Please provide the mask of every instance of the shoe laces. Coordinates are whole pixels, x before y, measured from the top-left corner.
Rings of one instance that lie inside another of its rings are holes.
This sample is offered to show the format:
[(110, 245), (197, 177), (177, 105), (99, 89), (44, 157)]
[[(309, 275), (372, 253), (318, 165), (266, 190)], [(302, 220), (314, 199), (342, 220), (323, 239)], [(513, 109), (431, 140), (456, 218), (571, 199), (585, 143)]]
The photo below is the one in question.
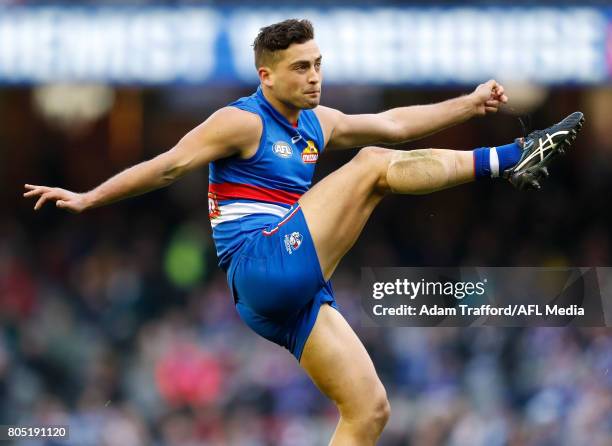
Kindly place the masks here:
[(528, 139), (532, 139), (536, 140), (540, 138), (546, 137), (547, 134), (546, 129), (532, 130), (533, 127), (532, 116), (529, 114), (518, 117), (519, 121), (523, 134), (523, 140)]

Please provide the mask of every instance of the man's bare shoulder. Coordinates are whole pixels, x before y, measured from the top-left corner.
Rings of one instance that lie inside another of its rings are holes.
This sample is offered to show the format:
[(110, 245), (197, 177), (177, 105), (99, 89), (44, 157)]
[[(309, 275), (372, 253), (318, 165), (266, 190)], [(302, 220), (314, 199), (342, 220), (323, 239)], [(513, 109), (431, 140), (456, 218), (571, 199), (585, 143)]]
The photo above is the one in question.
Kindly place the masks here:
[(258, 147), (259, 142), (263, 129), (261, 118), (256, 114), (233, 107), (228, 106), (217, 110), (202, 123), (192, 130), (187, 136), (187, 138), (203, 142), (207, 144), (219, 147), (224, 156), (228, 156), (234, 154), (238, 154), (242, 157), (248, 157), (251, 152)]
[(218, 127), (226, 131), (230, 131), (236, 134), (241, 134), (248, 137), (257, 136), (261, 134), (263, 127), (261, 119), (258, 115), (235, 107), (228, 106), (218, 110), (211, 115), (204, 123), (212, 127)]
[(342, 114), (340, 111), (326, 106), (320, 105), (313, 109), (319, 120), (330, 121), (332, 123), (339, 118)]
[(321, 125), (323, 131), (326, 147), (331, 137), (340, 117), (343, 116), (341, 112), (335, 109), (320, 105), (313, 109)]

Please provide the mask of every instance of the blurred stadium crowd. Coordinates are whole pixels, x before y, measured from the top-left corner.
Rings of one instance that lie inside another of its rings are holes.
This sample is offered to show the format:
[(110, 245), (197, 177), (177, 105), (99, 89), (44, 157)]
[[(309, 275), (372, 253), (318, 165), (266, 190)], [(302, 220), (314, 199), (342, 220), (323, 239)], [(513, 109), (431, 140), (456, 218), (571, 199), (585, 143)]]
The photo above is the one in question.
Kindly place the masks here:
[[(164, 0), (160, 1), (152, 0), (130, 0), (129, 5), (206, 5), (215, 6), (242, 5), (246, 4), (250, 5), (275, 4), (270, 0), (265, 1), (247, 0)], [(311, 0), (308, 5), (335, 6), (348, 6), (361, 5), (365, 6), (396, 5), (412, 5), (423, 6), (424, 2), (417, 0)], [(462, 0), (446, 1), (436, 1), (436, 5), (450, 5), (465, 4), (470, 5), (493, 4), (534, 5), (528, 0), (497, 0), (493, 2), (489, 0)], [(0, 4), (19, 5), (41, 5), (62, 3), (55, 0), (0, 0)], [(109, 5), (126, 4), (120, 0), (76, 0), (70, 3), (83, 4), (105, 4)], [(538, 0), (537, 5), (577, 5), (576, 0)], [(590, 0), (581, 4), (609, 6), (609, 2), (605, 0)], [(304, 5), (300, 0), (286, 0), (283, 5)]]
[[(4, 214), (0, 222), (0, 424), (69, 424), (71, 441), (20, 441), (19, 445), (66, 444), (84, 446), (196, 445), (293, 446), (326, 444), (338, 418), (335, 409), (315, 388), (288, 353), (252, 333), (236, 316), (222, 271), (217, 268), (206, 210), (207, 171), (194, 174), (164, 190), (78, 216), (61, 213), (49, 206), (36, 214), (20, 195), (23, 183), (56, 185), (77, 190), (89, 189), (118, 170), (170, 147), (181, 135), (215, 109), (248, 90), (154, 91), (118, 90), (110, 114), (68, 132), (47, 122), (36, 112), (29, 89), (0, 90), (0, 192)], [(338, 270), (334, 282), (342, 312), (365, 343), (388, 390), (393, 417), (380, 442), (382, 446), (611, 445), (612, 441), (612, 340), (608, 328), (360, 328), (359, 266), (601, 266), (610, 265), (612, 212), (608, 201), (612, 191), (612, 138), (607, 117), (612, 111), (612, 90), (556, 90), (532, 113), (532, 127), (545, 126), (577, 108), (585, 112), (588, 123), (574, 151), (553, 167), (552, 177), (540, 193), (518, 193), (504, 182), (471, 184), (426, 197), (389, 197), (374, 214), (362, 237)], [(502, 114), (472, 122), (404, 147), (409, 148), (436, 147), (463, 149), (506, 143), (522, 133), (517, 118)], [(444, 99), (462, 92), (356, 88), (327, 91), (323, 103), (353, 113)], [(346, 162), (353, 153), (328, 153), (320, 160), (319, 178)]]

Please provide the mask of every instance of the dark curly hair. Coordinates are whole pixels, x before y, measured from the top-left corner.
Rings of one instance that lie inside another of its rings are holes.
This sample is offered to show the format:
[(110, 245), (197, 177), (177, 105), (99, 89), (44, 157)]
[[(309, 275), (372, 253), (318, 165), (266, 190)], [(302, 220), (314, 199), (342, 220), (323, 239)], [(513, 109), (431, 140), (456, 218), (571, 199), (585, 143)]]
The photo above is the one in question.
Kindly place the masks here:
[(305, 19), (300, 20), (294, 19), (289, 19), (284, 21), (261, 28), (253, 44), (255, 55), (255, 66), (258, 68), (266, 64), (274, 62), (274, 53), (280, 50), (287, 49), (292, 43), (302, 43), (314, 39), (314, 29), (311, 22)]

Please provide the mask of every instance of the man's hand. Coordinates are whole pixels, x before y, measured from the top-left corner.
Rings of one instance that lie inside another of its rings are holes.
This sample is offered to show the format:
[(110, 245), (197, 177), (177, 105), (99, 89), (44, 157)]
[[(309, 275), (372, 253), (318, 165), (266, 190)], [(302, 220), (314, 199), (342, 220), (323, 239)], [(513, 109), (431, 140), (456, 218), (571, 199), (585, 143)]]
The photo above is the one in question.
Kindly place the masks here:
[(34, 210), (38, 210), (48, 201), (54, 201), (57, 207), (73, 213), (80, 213), (88, 208), (88, 201), (86, 198), (86, 194), (81, 194), (58, 188), (25, 184), (25, 188), (29, 190), (22, 195), (25, 197), (39, 197), (34, 207)]
[(504, 89), (502, 85), (497, 83), (495, 80), (490, 80), (485, 83), (479, 85), (470, 95), (473, 100), (476, 116), (483, 116), (489, 113), (496, 113), (501, 105), (508, 102), (508, 98), (504, 93)]

